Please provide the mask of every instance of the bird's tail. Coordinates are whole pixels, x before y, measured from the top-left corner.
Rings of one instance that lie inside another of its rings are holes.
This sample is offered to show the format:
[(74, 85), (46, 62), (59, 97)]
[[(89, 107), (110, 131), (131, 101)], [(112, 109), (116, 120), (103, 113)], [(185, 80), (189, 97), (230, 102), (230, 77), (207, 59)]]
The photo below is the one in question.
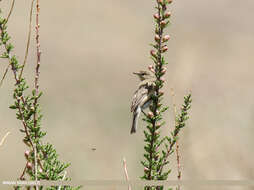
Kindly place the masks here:
[(134, 111), (133, 114), (133, 119), (131, 131), (131, 134), (135, 133), (137, 128), (138, 120), (140, 113), (141, 109), (140, 111), (141, 108), (136, 108), (138, 109)]

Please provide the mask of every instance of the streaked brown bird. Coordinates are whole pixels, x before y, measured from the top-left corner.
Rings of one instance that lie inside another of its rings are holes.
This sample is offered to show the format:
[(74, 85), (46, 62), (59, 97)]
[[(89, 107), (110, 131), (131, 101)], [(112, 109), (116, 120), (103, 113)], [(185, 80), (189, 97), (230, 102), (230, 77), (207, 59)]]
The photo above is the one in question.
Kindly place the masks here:
[(148, 107), (152, 103), (152, 99), (151, 98), (154, 93), (154, 88), (155, 84), (154, 83), (156, 79), (152, 72), (145, 71), (141, 71), (132, 74), (136, 74), (139, 78), (141, 82), (140, 82), (137, 90), (136, 90), (132, 99), (131, 110), (132, 113), (133, 111), (133, 119), (132, 123), (131, 134), (136, 132), (138, 121), (139, 116), (141, 112), (142, 111)]

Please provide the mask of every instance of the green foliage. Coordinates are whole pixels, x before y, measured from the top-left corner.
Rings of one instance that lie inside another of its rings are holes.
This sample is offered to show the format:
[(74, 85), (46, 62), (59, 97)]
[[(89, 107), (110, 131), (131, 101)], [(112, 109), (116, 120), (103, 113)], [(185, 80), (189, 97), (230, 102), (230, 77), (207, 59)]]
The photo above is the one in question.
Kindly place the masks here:
[[(14, 103), (10, 107), (10, 109), (16, 110), (16, 118), (21, 121), (23, 126), (20, 130), (24, 135), (23, 141), (27, 146), (28, 151), (25, 156), (26, 158), (26, 165), (23, 173), (19, 178), (19, 180), (70, 180), (70, 178), (64, 176), (64, 172), (70, 164), (59, 161), (57, 152), (52, 145), (48, 143), (44, 145), (43, 138), (46, 134), (41, 127), (41, 121), (43, 116), (41, 112), (39, 101), (42, 94), (39, 90), (35, 88), (30, 91), (28, 90), (30, 89), (25, 78), (19, 75), (21, 70), (22, 66), (18, 61), (15, 55), (12, 55), (14, 47), (10, 42), (10, 37), (7, 31), (7, 19), (0, 17), (0, 46), (3, 46), (4, 50), (1, 54), (1, 58), (8, 60), (14, 75), (15, 82), (15, 86), (13, 94)], [(76, 190), (82, 187), (61, 187), (61, 189)], [(47, 188), (39, 187), (40, 190), (44, 189), (51, 190), (57, 190), (59, 187), (49, 187)], [(27, 186), (27, 189), (35, 189), (35, 187), (31, 188)], [(13, 187), (16, 189), (21, 189), (21, 187)]]
[[(174, 146), (178, 137), (178, 134), (183, 127), (185, 127), (185, 123), (188, 118), (188, 111), (191, 106), (191, 94), (187, 95), (184, 99), (184, 103), (181, 109), (180, 113), (176, 118), (176, 124), (171, 134), (165, 137), (161, 137), (160, 130), (161, 126), (165, 125), (165, 122), (163, 120), (163, 113), (168, 110), (168, 106), (165, 106), (161, 103), (163, 99), (164, 94), (161, 89), (163, 88), (164, 82), (163, 76), (166, 70), (165, 66), (168, 64), (165, 60), (163, 55), (167, 50), (168, 48), (166, 44), (169, 38), (168, 34), (164, 36), (164, 30), (170, 23), (169, 19), (171, 14), (167, 11), (168, 5), (173, 1), (167, 0), (156, 0), (157, 4), (156, 7), (157, 13), (154, 14), (155, 26), (155, 42), (151, 45), (153, 49), (151, 51), (151, 58), (154, 64), (151, 68), (154, 68), (154, 74), (156, 78), (155, 85), (155, 93), (152, 98), (153, 102), (150, 108), (150, 112), (143, 119), (146, 123), (146, 130), (144, 130), (145, 139), (144, 140), (145, 144), (144, 149), (144, 160), (140, 162), (144, 167), (144, 174), (140, 179), (149, 180), (166, 180), (172, 169), (166, 169), (165, 171), (165, 166), (169, 164), (168, 158), (174, 151)], [(164, 186), (146, 186), (144, 190), (162, 190)]]

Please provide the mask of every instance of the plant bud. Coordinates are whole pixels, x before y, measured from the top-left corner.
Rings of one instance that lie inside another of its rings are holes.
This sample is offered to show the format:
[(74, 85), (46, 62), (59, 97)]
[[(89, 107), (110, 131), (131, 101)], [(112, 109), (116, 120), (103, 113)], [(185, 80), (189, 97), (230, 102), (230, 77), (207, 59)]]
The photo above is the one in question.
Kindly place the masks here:
[(42, 173), (44, 171), (40, 168), (39, 167), (39, 172)]
[(159, 123), (156, 124), (156, 129), (159, 129), (161, 126), (161, 124)]
[(155, 71), (153, 66), (151, 65), (149, 65), (148, 69), (152, 72), (154, 73)]
[(24, 154), (26, 158), (28, 158), (30, 153), (29, 149), (28, 151), (27, 149)]
[(171, 15), (171, 11), (170, 13), (169, 11), (165, 13), (164, 16), (165, 18), (169, 18)]
[(156, 51), (155, 50), (151, 50), (150, 53), (153, 57), (156, 57)]
[(166, 46), (163, 46), (161, 50), (163, 51), (161, 52), (166, 52), (168, 49), (169, 48), (165, 45)]
[(161, 81), (164, 83), (165, 82), (165, 78), (163, 77), (161, 77)]
[(144, 167), (144, 172), (149, 172), (149, 169), (146, 167)]
[(32, 164), (31, 162), (28, 162), (26, 166), (29, 170), (31, 170), (33, 165)]
[(165, 92), (161, 91), (159, 93), (160, 96), (164, 95), (164, 93)]
[(163, 28), (166, 24), (166, 20), (165, 22), (164, 20), (160, 22), (161, 26), (163, 26)]
[(163, 2), (163, 0), (157, 0), (158, 3), (162, 4)]
[(148, 113), (148, 117), (151, 118), (154, 116), (152, 112), (150, 110)]
[(171, 4), (173, 1), (174, 0), (166, 0), (166, 3)]
[(159, 20), (160, 17), (158, 13), (156, 13), (152, 16), (156, 19)]
[(163, 105), (160, 103), (158, 103), (157, 106), (160, 107)]
[(160, 36), (157, 34), (156, 34), (154, 39), (156, 39), (154, 40), (158, 42), (160, 40)]
[(165, 35), (162, 40), (164, 41), (162, 42), (167, 42), (170, 38), (170, 36), (169, 35)]
[(163, 66), (161, 73), (164, 74), (166, 73), (167, 69), (164, 67)]
[(148, 68), (150, 70), (154, 68), (153, 65), (149, 65)]

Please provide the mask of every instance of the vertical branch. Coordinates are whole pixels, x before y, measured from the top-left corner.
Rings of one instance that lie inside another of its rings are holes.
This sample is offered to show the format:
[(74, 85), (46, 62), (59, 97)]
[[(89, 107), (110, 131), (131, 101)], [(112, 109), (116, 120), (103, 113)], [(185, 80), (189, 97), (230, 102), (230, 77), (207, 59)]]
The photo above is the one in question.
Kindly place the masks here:
[[(157, 61), (155, 69), (156, 80), (160, 80), (156, 74), (157, 73), (160, 71), (161, 66), (161, 39), (162, 31), (160, 23), (161, 17), (161, 13), (159, 1), (157, 1), (157, 6), (159, 18), (158, 24), (159, 32), (159, 39), (157, 57)], [(154, 146), (155, 137), (156, 125), (156, 119), (153, 119), (152, 123), (152, 127), (153, 129), (151, 132), (151, 140), (150, 153), (149, 158), (150, 156), (149, 168), (148, 180), (152, 180), (152, 175), (153, 157), (153, 152), (152, 150)], [(158, 107), (158, 101), (159, 89), (158, 86), (155, 90), (155, 97), (153, 102), (154, 108), (155, 109), (151, 110), (153, 112), (153, 116), (156, 117), (158, 112), (157, 113)]]
[[(40, 9), (39, 4), (39, 0), (37, 0), (36, 7), (36, 39), (37, 55), (37, 59), (35, 73), (35, 87), (34, 85), (35, 89), (35, 94), (38, 95), (39, 93), (39, 82), (38, 84), (39, 77), (39, 73), (41, 72), (39, 72), (41, 56), (40, 44), (39, 37), (39, 26), (40, 28), (39, 21), (39, 13)], [(36, 114), (34, 114), (34, 125), (36, 128), (37, 124), (37, 121)], [(34, 105), (35, 107), (37, 104), (37, 102), (38, 98), (35, 98)]]
[[(169, 35), (164, 35), (164, 31), (169, 23), (169, 19), (171, 15), (169, 11), (167, 11), (168, 5), (172, 3), (172, 0), (156, 0), (156, 13), (153, 15), (155, 23), (155, 30), (154, 43), (150, 45), (154, 48), (150, 51), (151, 57), (154, 64), (149, 66), (149, 70), (153, 72), (155, 79), (154, 83), (151, 88), (153, 89), (152, 100), (152, 105), (149, 106), (150, 110), (145, 119), (144, 119), (147, 123), (147, 129), (148, 130), (144, 131), (146, 144), (144, 148), (146, 153), (144, 154), (145, 160), (141, 162), (144, 167), (144, 176), (141, 178), (148, 180), (166, 180), (170, 170), (162, 174), (160, 171), (161, 166), (166, 153), (160, 154), (160, 145), (164, 142), (166, 138), (161, 138), (160, 127), (165, 124), (162, 114), (168, 109), (168, 106), (164, 106), (162, 103), (163, 97), (163, 93), (162, 89), (164, 85), (165, 80), (162, 76), (166, 74), (166, 69), (165, 65), (167, 64), (163, 55), (168, 49), (166, 42), (170, 39)], [(164, 187), (159, 186), (155, 189), (160, 189)], [(148, 185), (145, 189), (152, 189)]]
[[(39, 26), (40, 28), (39, 21), (39, 10), (40, 12), (39, 0), (37, 0), (36, 3), (36, 39), (37, 55), (37, 59), (35, 71), (35, 78), (34, 85), (35, 91), (34, 108), (35, 109), (34, 116), (34, 128), (37, 128), (37, 116), (38, 108), (37, 101), (38, 103), (39, 85), (38, 81), (39, 79), (39, 73), (40, 63), (41, 53), (40, 49), (39, 32)], [(35, 145), (34, 155), (35, 169), (35, 179), (37, 182), (38, 177), (37, 164), (37, 142)], [(35, 132), (35, 139), (37, 138), (37, 134)], [(36, 190), (38, 190), (38, 186), (36, 184)]]
[(156, 35), (155, 36), (155, 40), (157, 44), (156, 43), (155, 47), (157, 51), (156, 53), (153, 49), (151, 52), (151, 55), (154, 56), (155, 60), (154, 59), (155, 65), (155, 71), (154, 73), (156, 78), (155, 95), (153, 99), (153, 106), (151, 110), (152, 112), (153, 117), (152, 122), (151, 139), (149, 160), (150, 160), (149, 164), (149, 168), (148, 179), (151, 180), (153, 179), (152, 174), (152, 170), (153, 164), (155, 157), (153, 149), (155, 148), (156, 140), (156, 131), (159, 127), (158, 121), (158, 117), (161, 114), (159, 109), (160, 107), (160, 98), (161, 94), (160, 90), (163, 86), (163, 82), (164, 82), (161, 78), (161, 77), (164, 73), (162, 75), (163, 58), (162, 54), (163, 52), (162, 47), (163, 39), (163, 31), (165, 26), (164, 19), (165, 19), (163, 13), (162, 14), (163, 9), (166, 9), (166, 4), (165, 4), (161, 1), (157, 0), (157, 13), (155, 14), (157, 18), (156, 21), (157, 23), (155, 31)]

